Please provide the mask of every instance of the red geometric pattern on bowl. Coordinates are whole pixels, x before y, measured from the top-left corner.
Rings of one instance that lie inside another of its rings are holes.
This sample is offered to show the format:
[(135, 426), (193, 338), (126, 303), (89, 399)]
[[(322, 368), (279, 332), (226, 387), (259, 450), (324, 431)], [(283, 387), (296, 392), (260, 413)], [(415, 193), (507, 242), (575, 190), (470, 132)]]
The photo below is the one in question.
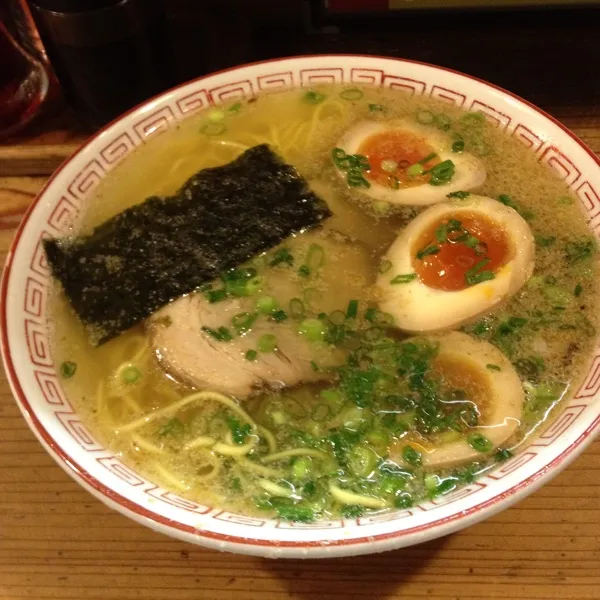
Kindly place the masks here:
[(222, 521), (239, 525), (245, 525), (253, 527), (263, 527), (268, 524), (268, 520), (249, 517), (225, 511), (221, 511), (211, 516), (217, 520)]
[(25, 292), (25, 302), (24, 309), (27, 314), (34, 317), (40, 317), (45, 314), (47, 294), (47, 283), (42, 283), (36, 279), (28, 275)]
[(52, 367), (53, 361), (50, 350), (51, 345), (48, 335), (48, 329), (46, 325), (30, 319), (26, 318), (24, 323), (26, 340), (29, 352), (29, 356), (33, 364), (39, 366)]
[(142, 142), (145, 142), (150, 136), (165, 132), (178, 120), (172, 108), (168, 106), (164, 106), (149, 114), (144, 116), (144, 118), (134, 123), (133, 128)]
[(384, 71), (379, 69), (352, 68), (350, 74), (350, 81), (358, 85), (366, 85), (379, 86), (383, 85)]
[(194, 112), (210, 107), (211, 103), (210, 98), (208, 93), (204, 88), (193, 92), (176, 101), (176, 104), (182, 116)]
[(170, 491), (164, 489), (154, 485), (153, 487), (144, 491), (147, 495), (155, 499), (175, 507), (195, 514), (199, 514), (203, 515), (208, 513), (213, 510), (213, 508), (185, 499)]
[(293, 87), (295, 83), (294, 76), (290, 70), (285, 72), (275, 73), (257, 77), (257, 84), (259, 91), (272, 91), (278, 89), (284, 89)]
[(310, 69), (300, 69), (300, 82), (302, 86), (311, 86), (328, 84), (343, 83), (344, 81), (344, 70), (341, 68), (314, 68)]
[(482, 112), (486, 117), (489, 123), (502, 130), (505, 130), (510, 124), (512, 119), (507, 115), (496, 109), (478, 100), (474, 100), (469, 108), (470, 111)]
[(576, 192), (585, 209), (588, 213), (590, 218), (592, 219), (600, 213), (600, 195), (591, 185), (588, 181), (585, 181), (577, 188)]
[(46, 279), (47, 281), (50, 274), (50, 270), (41, 240), (55, 237), (51, 233), (44, 229), (41, 234), (31, 258), (29, 267), (32, 273), (39, 275)]
[(99, 452), (104, 450), (104, 448), (94, 437), (88, 428), (77, 415), (71, 412), (64, 412), (58, 411), (54, 414), (60, 422), (75, 441), (87, 452)]
[(583, 383), (575, 396), (575, 399), (592, 398), (600, 392), (600, 355), (595, 355), (593, 359), (588, 372)]
[(414, 512), (410, 510), (402, 510), (398, 511), (383, 512), (375, 515), (360, 517), (352, 522), (359, 526), (370, 526), (376, 524), (397, 521), (413, 516)]
[(128, 132), (124, 132), (115, 139), (111, 141), (99, 151), (101, 156), (106, 164), (107, 165), (113, 166), (117, 164), (128, 154), (136, 148), (136, 143), (132, 137)]
[(453, 90), (448, 89), (444, 87), (437, 85), (433, 85), (430, 93), (430, 97), (440, 100), (449, 104), (458, 107), (463, 107), (466, 101), (466, 95)]
[(106, 173), (105, 168), (100, 164), (98, 160), (92, 159), (80, 172), (68, 186), (68, 190), (74, 198), (81, 200), (87, 196), (99, 183)]
[[(21, 314), (5, 305), (2, 314), (6, 328), (6, 314), (23, 332), (30, 359), (28, 367), (51, 414), (39, 417), (42, 424), (36, 429), (46, 441), (51, 438), (44, 421), (62, 424), (72, 440), (89, 452), (103, 451), (100, 465), (152, 500), (152, 507), (164, 504), (195, 515), (212, 513), (208, 521), (234, 524), (238, 527), (250, 526), (257, 531), (293, 529), (302, 532), (299, 526), (237, 515), (201, 505), (158, 487), (102, 448), (73, 411), (53, 369), (45, 314), (49, 271), (41, 243), (42, 238), (54, 236), (68, 227), (79, 214), (79, 203), (86, 201), (107, 170), (122, 161), (137, 145), (136, 136), (143, 142), (151, 136), (172, 127), (195, 111), (237, 97), (248, 98), (258, 90), (301, 84), (307, 86), (329, 83), (371, 84), (422, 95), (430, 91), (431, 96), (482, 111), (499, 127), (514, 127), (513, 134), (535, 151), (543, 149), (543, 137), (488, 103), (487, 95), (478, 97), (461, 84), (454, 86), (433, 79), (433, 75), (401, 67), (412, 63), (374, 59), (350, 60), (341, 68), (337, 57), (329, 57), (330, 67), (304, 68), (309, 59), (297, 59), (305, 63), (290, 61), (259, 68), (256, 73), (245, 71), (227, 78), (210, 78), (172, 92), (134, 112), (129, 124), (104, 131), (103, 142), (86, 147), (86, 166), (66, 179), (63, 173), (60, 190), (52, 189), (59, 201), (40, 228), (43, 232), (34, 244), (29, 241), (29, 256), (19, 264), (30, 264), (23, 278), (22, 291), (24, 299)], [(401, 521), (394, 536), (412, 532), (409, 517), (435, 511), (441, 513), (432, 522), (412, 529), (430, 532), (435, 524), (457, 519), (464, 515), (463, 507), (447, 510), (448, 505), (467, 499), (468, 510), (474, 514), (480, 507), (500, 500), (489, 495), (488, 484), (523, 471), (531, 478), (534, 468), (546, 473), (548, 464), (537, 461), (546, 448), (559, 443), (565, 433), (582, 420), (588, 406), (600, 391), (600, 352), (598, 349), (592, 366), (578, 393), (578, 405), (566, 408), (551, 427), (539, 440), (544, 449), (530, 450), (501, 466), (490, 475), (456, 492), (408, 511), (393, 512), (357, 519), (364, 538), (340, 539), (330, 545), (373, 543), (372, 529), (388, 522)], [(578, 162), (551, 144), (539, 158), (559, 172), (571, 187), (578, 181), (577, 193), (588, 216), (598, 215), (597, 229), (600, 233), (600, 215), (598, 194), (589, 181), (579, 182), (581, 170), (574, 165)], [(145, 503), (124, 498), (118, 505), (127, 507), (134, 513), (142, 514), (168, 531), (189, 531), (189, 526), (172, 519), (164, 521), (161, 513)], [(341, 521), (319, 523), (305, 529), (306, 533), (341, 529)], [(105, 500), (109, 495), (100, 474), (95, 472), (87, 478)], [(267, 538), (250, 540), (232, 535), (235, 542), (256, 544), (268, 548), (284, 542), (272, 542)], [(64, 463), (77, 465), (77, 460), (60, 446), (54, 445), (54, 452)], [(586, 417), (587, 429), (570, 448), (575, 448), (596, 426), (600, 419)], [(6, 288), (11, 289), (13, 276), (9, 264)], [(5, 356), (12, 345), (7, 339), (2, 340)], [(21, 406), (27, 406), (28, 398), (17, 393)], [(203, 540), (219, 538), (219, 534), (213, 532)], [(199, 536), (208, 535), (210, 527), (205, 527)], [(507, 488), (504, 494), (512, 494), (516, 488)]]
[(43, 396), (49, 405), (66, 409), (71, 413), (73, 413), (72, 407), (64, 394), (58, 379), (54, 372), (50, 373), (34, 369), (34, 375)]
[(512, 135), (528, 147), (533, 151), (536, 152), (543, 146), (544, 142), (542, 138), (538, 136), (527, 127), (524, 125), (519, 123), (515, 128)]
[(502, 466), (497, 468), (487, 476), (493, 480), (499, 480), (513, 473), (518, 469), (529, 463), (534, 458), (539, 454), (535, 452), (528, 451), (517, 456), (506, 463)]
[(580, 171), (569, 158), (562, 153), (558, 148), (553, 145), (546, 148), (539, 158), (540, 162), (546, 162), (551, 168), (555, 170), (558, 174), (569, 186), (573, 186), (577, 181), (581, 175)]
[(405, 92), (410, 93), (413, 95), (424, 95), (426, 91), (427, 85), (424, 81), (417, 80), (412, 78), (390, 75), (384, 75), (382, 87)]
[(100, 457), (95, 460), (117, 477), (132, 487), (140, 486), (145, 484), (145, 480), (115, 457), (109, 456), (111, 457)]
[(241, 100), (250, 98), (255, 94), (252, 82), (248, 79), (246, 79), (213, 88), (209, 90), (209, 96), (213, 104), (221, 104), (236, 99)]
[(80, 202), (70, 199), (63, 195), (48, 219), (48, 225), (53, 228), (54, 228), (57, 233), (66, 233), (75, 222), (80, 212)]
[(581, 415), (587, 407), (587, 405), (578, 405), (574, 406), (568, 406), (559, 416), (555, 417), (550, 425), (536, 440), (530, 447), (541, 447), (550, 445), (566, 432)]

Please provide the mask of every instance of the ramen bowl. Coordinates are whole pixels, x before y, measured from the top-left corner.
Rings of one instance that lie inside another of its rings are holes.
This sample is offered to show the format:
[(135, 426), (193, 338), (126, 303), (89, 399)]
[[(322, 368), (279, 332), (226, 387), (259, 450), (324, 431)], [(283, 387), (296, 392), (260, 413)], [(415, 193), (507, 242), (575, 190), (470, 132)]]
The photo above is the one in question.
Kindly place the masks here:
[(600, 350), (596, 346), (586, 374), (569, 401), (562, 403), (546, 430), (522, 451), (475, 481), (456, 491), (415, 506), (355, 518), (301, 523), (247, 516), (191, 501), (149, 480), (96, 440), (65, 392), (52, 357), (48, 313), (48, 297), (51, 280), (41, 240), (66, 234), (84, 210), (98, 183), (137, 148), (205, 108), (277, 90), (334, 83), (395, 89), (419, 96), (433, 97), (466, 110), (481, 111), (492, 125), (525, 144), (540, 162), (547, 163), (578, 197), (594, 234), (600, 235), (600, 171), (598, 158), (564, 126), (526, 101), (486, 82), (446, 69), (415, 62), (369, 56), (304, 56), (268, 61), (229, 69), (176, 87), (135, 108), (101, 130), (57, 170), (30, 207), (16, 235), (5, 266), (2, 283), (2, 354), (10, 386), (25, 419), (46, 450), (69, 475), (108, 506), (161, 533), (209, 548), (268, 557), (319, 558), (374, 553), (412, 545), (452, 533), (491, 516), (536, 490), (575, 459), (593, 439), (600, 421)]

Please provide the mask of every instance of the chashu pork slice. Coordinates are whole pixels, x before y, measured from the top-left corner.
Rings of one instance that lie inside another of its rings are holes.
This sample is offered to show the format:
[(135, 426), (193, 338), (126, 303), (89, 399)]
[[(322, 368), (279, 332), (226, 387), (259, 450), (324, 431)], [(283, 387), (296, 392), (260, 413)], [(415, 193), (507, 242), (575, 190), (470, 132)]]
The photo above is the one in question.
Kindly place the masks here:
[[(326, 361), (331, 364), (335, 357), (336, 351), (308, 341), (297, 332), (298, 322), (290, 319), (282, 323), (276, 323), (262, 314), (253, 324), (251, 330), (238, 337), (230, 326), (231, 319), (240, 313), (251, 312), (254, 308), (255, 298), (234, 298), (211, 304), (201, 293), (188, 295), (175, 301), (157, 313), (153, 319), (154, 345), (160, 364), (175, 378), (198, 388), (218, 391), (238, 397), (246, 397), (262, 387), (280, 388), (323, 379), (327, 375), (313, 368), (311, 361), (322, 364)], [(277, 340), (277, 350), (273, 352), (259, 352), (255, 360), (247, 360), (246, 352), (257, 349), (259, 338), (266, 334), (274, 334)], [(217, 329), (227, 325), (234, 336), (231, 341), (219, 341), (202, 328)]]
[[(255, 313), (256, 297), (231, 298), (210, 304), (202, 293), (193, 293), (177, 299), (153, 315), (148, 324), (157, 357), (162, 368), (178, 381), (202, 389), (213, 390), (243, 398), (265, 387), (278, 389), (329, 378), (328, 373), (313, 368), (315, 363), (320, 367), (342, 364), (345, 359), (342, 352), (324, 344), (311, 342), (298, 333), (298, 321), (290, 317), (279, 324), (264, 315), (260, 315), (245, 334), (238, 336), (232, 326), (232, 318), (242, 313)], [(264, 294), (273, 296), (287, 312), (291, 298), (303, 297), (308, 285), (320, 298), (311, 313), (345, 310), (350, 299), (362, 297), (371, 286), (370, 259), (367, 252), (357, 245), (346, 243), (321, 233), (309, 232), (290, 240), (285, 244), (297, 258), (296, 263), (300, 265), (311, 244), (317, 243), (324, 248), (326, 260), (319, 274), (307, 282), (299, 279), (294, 268), (270, 268), (260, 275), (265, 277)], [(256, 360), (247, 360), (246, 353), (250, 350), (258, 350), (258, 340), (265, 334), (276, 335), (277, 351), (268, 353), (258, 351)], [(232, 341), (219, 341), (202, 328), (218, 329), (226, 326), (233, 336)]]

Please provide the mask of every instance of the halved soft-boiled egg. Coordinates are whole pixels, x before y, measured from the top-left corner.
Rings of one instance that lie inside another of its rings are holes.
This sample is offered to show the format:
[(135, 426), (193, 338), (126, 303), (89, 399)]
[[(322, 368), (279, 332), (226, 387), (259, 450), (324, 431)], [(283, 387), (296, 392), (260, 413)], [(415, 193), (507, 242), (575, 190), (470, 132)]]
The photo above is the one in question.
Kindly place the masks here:
[(479, 159), (465, 151), (452, 151), (453, 141), (446, 133), (406, 120), (393, 120), (386, 122), (362, 121), (350, 128), (339, 141), (332, 155), (339, 174), (351, 187), (375, 200), (404, 205), (428, 205), (444, 200), (448, 193), (460, 190), (468, 191), (482, 185), (486, 177), (484, 165)]
[(429, 332), (457, 326), (490, 310), (519, 290), (533, 273), (535, 248), (533, 235), (527, 222), (513, 209), (488, 197), (464, 193), (460, 193), (461, 198), (455, 198), (427, 209), (410, 222), (387, 251), (382, 263), (384, 272), (379, 275), (377, 283), (381, 293), (380, 308), (394, 316), (396, 325), (401, 329), (412, 332)]
[(457, 432), (444, 438), (441, 433), (436, 440), (402, 439), (390, 454), (401, 457), (403, 448), (408, 444), (421, 453), (423, 467), (435, 468), (448, 467), (475, 460), (491, 452), (509, 440), (520, 423), (525, 398), (521, 381), (512, 364), (500, 350), (488, 342), (476, 340), (464, 333), (452, 332), (442, 336), (429, 336), (424, 339), (438, 344), (438, 351), (432, 365), (439, 377), (443, 387), (449, 390), (460, 390), (461, 399), (455, 400), (472, 404), (477, 417), (477, 425), (467, 428), (461, 435)]

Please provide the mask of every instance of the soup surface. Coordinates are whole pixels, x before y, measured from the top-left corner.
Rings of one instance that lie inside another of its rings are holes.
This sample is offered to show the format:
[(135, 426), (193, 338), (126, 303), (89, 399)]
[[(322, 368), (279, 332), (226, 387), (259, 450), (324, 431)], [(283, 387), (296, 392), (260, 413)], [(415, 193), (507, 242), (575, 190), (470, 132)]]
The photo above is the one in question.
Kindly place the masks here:
[[(140, 472), (184, 496), (233, 511), (304, 521), (400, 508), (450, 492), (512, 456), (547, 424), (555, 407), (576, 388), (594, 342), (598, 309), (596, 246), (574, 196), (556, 176), (519, 142), (492, 128), (480, 115), (462, 112), (429, 99), (369, 88), (326, 87), (312, 90), (292, 90), (206, 111), (143, 145), (101, 183), (77, 233), (83, 233), (147, 197), (173, 194), (198, 170), (227, 163), (252, 146), (265, 143), (301, 173), (335, 213), (319, 227), (297, 235), (183, 299), (173, 302), (143, 324), (98, 347), (92, 347), (57, 283), (51, 306), (55, 361), (61, 368), (67, 394), (99, 439)], [(360, 142), (356, 160), (338, 142), (358, 122), (383, 124), (403, 121), (450, 137), (454, 154), (476, 156), (488, 177), (472, 194), (490, 197), (531, 230), (535, 240), (535, 267), (522, 276), (526, 282), (495, 302), (495, 290), (522, 243), (490, 217), (469, 210), (469, 193), (455, 194), (456, 212), (423, 229), (410, 248), (415, 272), (396, 273), (389, 249), (407, 225), (428, 207), (391, 203), (366, 194), (378, 185), (403, 192), (447, 185), (449, 171), (426, 134), (378, 134)], [(438, 331), (395, 328), (395, 314), (382, 308), (386, 281), (395, 291), (419, 281), (431, 291), (436, 304), (423, 302), (424, 320), (447, 313), (446, 298), (478, 289), (489, 296), (489, 307)], [(247, 385), (238, 375), (237, 367), (249, 376)], [(256, 378), (271, 383), (257, 389)]]

